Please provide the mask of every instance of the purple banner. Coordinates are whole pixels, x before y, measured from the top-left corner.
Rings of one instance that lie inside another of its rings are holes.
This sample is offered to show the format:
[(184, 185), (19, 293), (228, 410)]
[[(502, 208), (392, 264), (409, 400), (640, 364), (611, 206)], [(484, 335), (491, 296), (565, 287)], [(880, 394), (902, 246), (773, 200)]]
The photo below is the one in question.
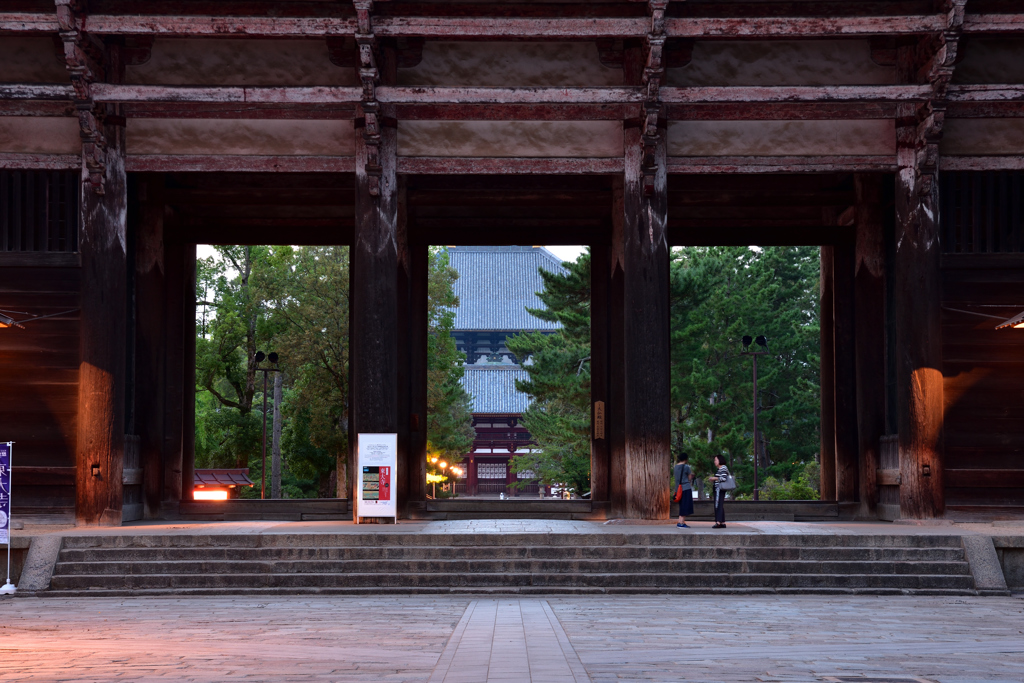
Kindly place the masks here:
[(0, 543), (9, 543), (10, 539), (11, 486), (11, 443), (0, 443)]

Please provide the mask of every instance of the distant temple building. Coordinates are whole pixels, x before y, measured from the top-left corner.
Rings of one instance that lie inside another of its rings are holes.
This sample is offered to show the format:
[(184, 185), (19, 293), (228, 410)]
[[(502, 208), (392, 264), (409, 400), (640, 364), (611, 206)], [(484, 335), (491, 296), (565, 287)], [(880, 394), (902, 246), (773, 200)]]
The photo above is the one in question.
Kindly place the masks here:
[[(466, 457), (463, 479), (456, 484), (456, 491), (469, 496), (517, 495), (526, 492), (536, 492), (536, 484), (522, 489), (512, 486), (518, 477), (508, 465), (514, 454), (532, 445), (531, 434), (521, 425), (521, 417), (531, 401), (528, 396), (516, 390), (515, 381), (528, 379), (521, 363), (527, 360), (518, 358), (506, 347), (506, 339), (521, 332), (536, 331), (552, 333), (561, 325), (541, 320), (525, 309), (545, 307), (536, 293), (544, 289), (539, 267), (551, 272), (563, 272), (560, 259), (543, 247), (528, 246), (478, 247), (449, 247), (451, 265), (460, 273), (454, 289), (460, 301), (452, 334), (460, 351), (467, 355), (463, 385), (472, 398), (473, 424), (476, 434), (472, 450)], [(528, 473), (518, 473), (520, 478), (529, 479)]]

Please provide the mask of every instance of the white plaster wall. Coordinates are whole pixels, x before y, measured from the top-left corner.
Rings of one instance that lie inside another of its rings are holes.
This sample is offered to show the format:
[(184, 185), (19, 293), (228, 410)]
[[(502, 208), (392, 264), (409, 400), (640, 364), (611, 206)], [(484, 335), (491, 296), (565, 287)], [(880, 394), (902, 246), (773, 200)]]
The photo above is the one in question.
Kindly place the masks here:
[(127, 125), (127, 154), (132, 155), (273, 155), (354, 156), (354, 134), (352, 120), (235, 120), (213, 119), (129, 119)]
[(476, 86), (606, 86), (622, 85), (622, 69), (604, 67), (600, 62), (596, 44), (591, 42), (538, 43), (521, 42), (428, 42), (424, 44), (422, 60), (416, 67), (398, 70), (399, 85)]
[(69, 76), (63, 61), (59, 60), (53, 41), (49, 38), (25, 38), (6, 36), (0, 38), (0, 82), (9, 83), (69, 83)]
[(668, 151), (671, 156), (798, 156), (823, 155), (894, 155), (896, 146), (894, 120), (843, 120), (837, 121), (671, 121), (668, 127)]
[(17, 153), (62, 154), (81, 154), (81, 142), (77, 118), (55, 117), (0, 116), (0, 152)]
[(575, 158), (618, 157), (623, 155), (622, 122), (613, 121), (400, 121), (398, 131), (398, 152), (399, 156), (478, 157), (560, 157)]
[(954, 156), (987, 156), (1024, 155), (1024, 119), (1017, 118), (997, 119), (954, 119), (946, 118), (944, 125), (943, 137), (940, 143), (940, 154)]
[(857, 85), (890, 84), (895, 81), (895, 68), (877, 66), (871, 59), (869, 40), (814, 40), (810, 41), (698, 41), (694, 46), (691, 63), (684, 67), (666, 70), (666, 86), (816, 85)]
[(969, 36), (963, 50), (963, 59), (954, 69), (953, 83), (976, 84), (1024, 83), (1024, 38), (1001, 38), (977, 36)]
[(151, 58), (143, 65), (126, 67), (126, 82), (133, 84), (183, 85), (282, 86), (341, 86), (358, 84), (354, 69), (338, 67), (330, 63), (326, 40), (287, 40), (205, 39), (157, 39), (153, 45)]

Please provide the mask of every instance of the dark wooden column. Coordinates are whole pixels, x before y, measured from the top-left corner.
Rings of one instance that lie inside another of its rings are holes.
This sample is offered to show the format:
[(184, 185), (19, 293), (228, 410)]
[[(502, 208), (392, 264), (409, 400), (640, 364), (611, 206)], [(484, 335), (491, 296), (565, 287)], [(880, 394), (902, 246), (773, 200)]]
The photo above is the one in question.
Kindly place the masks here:
[(860, 468), (859, 489), (862, 515), (874, 517), (877, 498), (876, 471), (879, 465), (880, 437), (885, 434), (885, 397), (886, 387), (885, 350), (885, 248), (882, 177), (878, 175), (861, 174), (855, 177), (857, 199), (856, 210), (856, 249), (855, 282), (857, 423)]
[[(894, 301), (896, 324), (896, 374), (899, 423), (900, 493), (901, 516), (905, 518), (932, 518), (944, 513), (943, 470), (943, 399), (940, 250), (936, 172), (938, 156), (936, 129), (941, 130), (941, 116), (913, 105), (901, 104), (898, 108), (897, 131), (896, 224), (895, 228)], [(913, 45), (899, 48), (897, 59), (897, 74), (900, 82), (917, 83), (918, 54)]]
[[(351, 292), (350, 344), (351, 386), (351, 439), (354, 446), (359, 433), (399, 433), (399, 307), (399, 280), (398, 191), (396, 173), (396, 127), (385, 123), (388, 113), (381, 107), (380, 139), (377, 156), (379, 167), (368, 164), (368, 148), (364, 126), (356, 129), (356, 173), (354, 242), (351, 252), (352, 287)], [(380, 49), (383, 58), (378, 61), (384, 83), (389, 70), (386, 54), (394, 50)], [(375, 183), (370, 180), (378, 172)]]
[(194, 338), (187, 340), (185, 329), (185, 305), (188, 300), (185, 273), (185, 247), (178, 237), (173, 213), (165, 208), (164, 230), (165, 294), (163, 309), (166, 313), (166, 355), (162, 383), (165, 393), (164, 400), (162, 441), (163, 477), (162, 501), (174, 511), (182, 496), (182, 448), (185, 377), (185, 349), (188, 341), (194, 345)]
[(836, 499), (835, 395), (835, 371), (834, 354), (835, 350), (833, 258), (833, 246), (822, 246), (820, 250), (820, 381), (821, 415), (820, 480), (820, 496), (822, 500), (831, 501)]
[(194, 485), (195, 453), (196, 341), (197, 330), (196, 313), (197, 260), (195, 244), (184, 244), (183, 286), (182, 303), (183, 358), (181, 440), (181, 475), (182, 501), (193, 500)]
[(89, 170), (83, 163), (81, 193), (81, 228), (79, 238), (81, 257), (81, 303), (79, 405), (77, 426), (76, 518), (79, 524), (121, 525), (126, 359), (126, 233), (127, 187), (124, 165), (124, 127), (104, 126), (107, 144), (105, 159), (105, 180), (101, 194), (86, 180)]
[(409, 427), (410, 431), (407, 464), (409, 482), (407, 498), (410, 504), (417, 504), (426, 500), (427, 416), (427, 368), (428, 244), (414, 244), (409, 246), (410, 278), (409, 347), (410, 361), (408, 390), (409, 394)]
[(833, 247), (834, 319), (834, 339), (835, 451), (836, 499), (842, 503), (852, 503), (858, 501), (859, 487), (859, 466), (856, 380), (855, 311), (855, 244), (848, 242), (841, 242)]
[[(405, 177), (396, 177), (397, 187), (396, 205), (397, 297), (396, 329), (398, 345), (397, 364), (397, 400), (398, 466), (395, 493), (401, 507), (399, 513), (406, 517), (414, 473), (418, 468), (414, 458), (413, 437), (419, 430), (419, 420), (413, 418), (413, 399), (414, 353), (413, 340), (414, 334), (413, 325), (415, 270), (412, 254), (408, 242)], [(425, 367), (421, 370), (425, 376)]]
[(612, 244), (610, 251), (608, 306), (608, 405), (606, 409), (606, 427), (609, 455), (609, 484), (610, 516), (621, 517), (626, 514), (625, 402), (625, 357), (624, 344), (625, 330), (623, 252), (623, 228), (625, 213), (623, 198), (624, 187), (623, 178), (613, 178)]
[(669, 260), (667, 238), (667, 185), (665, 131), (661, 130), (655, 150), (656, 175), (646, 191), (642, 166), (643, 152), (640, 128), (625, 127), (625, 166), (623, 191), (622, 261), (623, 265), (625, 449), (626, 516), (630, 518), (663, 519), (669, 517), (670, 497), (666, 484), (670, 461), (670, 443)]
[(167, 352), (166, 274), (165, 270), (163, 177), (155, 176), (142, 178), (137, 185), (139, 216), (136, 232), (135, 281), (136, 313), (136, 355), (135, 360), (136, 384), (141, 389), (136, 392), (136, 424), (140, 442), (140, 465), (143, 469), (143, 500), (145, 516), (149, 518), (159, 514), (164, 488), (164, 466), (163, 459), (165, 398), (168, 394), (165, 383)]
[(591, 432), (591, 501), (606, 503), (609, 501), (609, 450), (608, 427), (609, 380), (608, 355), (610, 262), (608, 245), (591, 245)]

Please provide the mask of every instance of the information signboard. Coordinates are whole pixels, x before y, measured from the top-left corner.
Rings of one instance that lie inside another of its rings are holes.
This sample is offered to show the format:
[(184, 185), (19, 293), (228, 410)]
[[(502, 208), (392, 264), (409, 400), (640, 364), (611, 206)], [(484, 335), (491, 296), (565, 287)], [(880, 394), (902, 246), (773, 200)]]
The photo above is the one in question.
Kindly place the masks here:
[(11, 487), (11, 443), (0, 443), (0, 543), (9, 544), (10, 540)]
[(354, 520), (357, 524), (363, 517), (391, 517), (397, 519), (397, 507), (394, 491), (394, 486), (397, 470), (397, 434), (391, 433), (380, 434), (360, 433), (357, 439), (357, 471), (359, 478), (356, 483), (356, 502)]

